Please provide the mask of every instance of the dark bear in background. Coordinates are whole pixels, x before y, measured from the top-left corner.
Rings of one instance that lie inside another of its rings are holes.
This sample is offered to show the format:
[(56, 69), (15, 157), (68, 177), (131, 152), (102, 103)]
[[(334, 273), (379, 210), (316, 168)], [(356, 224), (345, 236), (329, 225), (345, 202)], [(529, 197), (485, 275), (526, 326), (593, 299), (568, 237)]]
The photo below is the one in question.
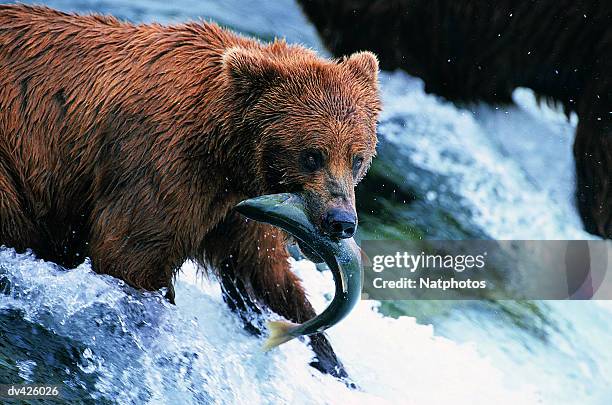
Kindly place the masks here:
[(576, 194), (577, 206), (587, 231), (605, 238), (612, 238), (612, 1), (544, 0), (540, 1), (424, 0), (300, 0), (303, 9), (316, 26), (327, 47), (335, 54), (339, 55), (365, 49), (378, 53), (382, 69), (400, 68), (423, 79), (427, 90), (458, 102), (485, 101), (491, 103), (510, 103), (512, 91), (518, 87), (529, 87), (540, 97), (562, 104), (566, 113), (576, 112), (579, 119), (574, 146), (577, 189)]
[[(265, 307), (299, 324), (316, 315), (297, 276), (290, 269), (284, 234), (272, 227), (246, 220), (231, 209), (242, 199), (277, 192), (302, 192), (312, 223), (338, 239), (353, 236), (356, 226), (354, 187), (365, 174), (375, 152), (379, 105), (376, 56), (366, 51), (338, 60), (323, 59), (307, 48), (278, 41), (268, 45), (207, 23), (191, 23), (172, 26), (127, 24), (111, 17), (71, 15), (41, 7), (0, 5), (0, 244), (22, 251), (30, 248), (38, 257), (71, 268), (90, 256), (93, 270), (122, 279), (134, 287), (151, 290), (167, 288), (171, 299), (173, 278), (186, 259), (196, 260), (220, 278), (228, 305), (241, 313), (251, 327), (251, 314)], [(320, 333), (309, 338), (317, 357), (312, 366), (337, 376), (347, 375), (324, 335)]]

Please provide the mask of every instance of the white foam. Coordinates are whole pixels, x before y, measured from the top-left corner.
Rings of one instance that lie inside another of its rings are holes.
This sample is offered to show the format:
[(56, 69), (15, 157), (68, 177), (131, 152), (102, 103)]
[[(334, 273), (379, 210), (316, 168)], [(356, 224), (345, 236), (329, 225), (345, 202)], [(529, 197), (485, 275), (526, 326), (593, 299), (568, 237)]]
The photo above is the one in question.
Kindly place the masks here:
[[(536, 403), (532, 387), (509, 388), (506, 384), (503, 374), (469, 345), (461, 345), (434, 335), (432, 327), (418, 325), (413, 318), (405, 317), (396, 320), (379, 316), (373, 303), (362, 301), (346, 320), (330, 331), (331, 341), (360, 389), (352, 390), (333, 378), (321, 374), (307, 365), (313, 355), (303, 342), (293, 341), (269, 353), (261, 352), (263, 340), (246, 333), (237, 318), (223, 302), (216, 283), (196, 278), (195, 266), (187, 262), (176, 285), (177, 307), (169, 305), (157, 294), (125, 291), (120, 282), (110, 277), (93, 274), (87, 264), (71, 271), (57, 270), (53, 265), (5, 250), (0, 253), (0, 261), (8, 272), (16, 298), (0, 297), (0, 307), (21, 308), (28, 320), (42, 324), (45, 328), (85, 344), (83, 371), (96, 374), (100, 379), (96, 387), (103, 395), (123, 402), (182, 403), (212, 398), (222, 403), (368, 403), (421, 403), (439, 404), (456, 403), (487, 404), (494, 400), (500, 403)], [(310, 262), (293, 263), (296, 270), (304, 279), (316, 307), (320, 310), (327, 304), (322, 297), (333, 291), (333, 282), (328, 273), (319, 273)]]

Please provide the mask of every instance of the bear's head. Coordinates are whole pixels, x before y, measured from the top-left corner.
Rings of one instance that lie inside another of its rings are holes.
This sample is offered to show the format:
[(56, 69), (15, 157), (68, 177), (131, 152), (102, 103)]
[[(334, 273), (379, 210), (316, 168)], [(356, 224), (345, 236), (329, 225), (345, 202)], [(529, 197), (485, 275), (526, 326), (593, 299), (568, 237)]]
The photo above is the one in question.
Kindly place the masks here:
[(258, 178), (262, 179), (260, 193), (299, 192), (304, 196), (311, 221), (324, 232), (336, 238), (348, 238), (354, 235), (357, 225), (354, 188), (364, 176), (374, 155), (377, 142), (376, 125), (380, 107), (378, 88), (378, 61), (371, 52), (360, 52), (340, 60), (328, 60), (317, 57), (312, 51), (277, 43), (267, 47), (254, 49), (232, 48), (223, 55), (223, 64), (235, 94), (243, 106), (241, 118), (244, 130), (256, 135), (254, 147)]

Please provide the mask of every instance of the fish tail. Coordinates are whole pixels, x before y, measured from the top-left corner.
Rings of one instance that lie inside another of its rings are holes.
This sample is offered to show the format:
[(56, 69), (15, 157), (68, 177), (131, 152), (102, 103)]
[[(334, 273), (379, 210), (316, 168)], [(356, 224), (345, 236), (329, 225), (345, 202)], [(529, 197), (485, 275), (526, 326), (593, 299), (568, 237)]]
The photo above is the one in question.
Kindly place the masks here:
[(266, 323), (270, 333), (270, 334), (263, 347), (263, 351), (268, 351), (273, 348), (289, 341), (295, 337), (288, 334), (292, 329), (298, 325), (290, 322), (278, 321), (270, 321)]

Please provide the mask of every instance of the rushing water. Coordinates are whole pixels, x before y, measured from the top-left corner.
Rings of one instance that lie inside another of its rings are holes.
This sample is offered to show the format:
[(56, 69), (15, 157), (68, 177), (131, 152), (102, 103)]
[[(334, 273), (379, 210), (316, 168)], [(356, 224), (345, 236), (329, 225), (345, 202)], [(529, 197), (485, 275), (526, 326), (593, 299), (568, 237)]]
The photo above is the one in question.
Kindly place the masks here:
[[(329, 331), (330, 339), (359, 388), (355, 391), (307, 366), (311, 355), (305, 344), (295, 340), (270, 353), (261, 353), (262, 339), (249, 335), (223, 302), (217, 284), (198, 277), (194, 264), (186, 263), (177, 284), (177, 306), (168, 305), (157, 293), (138, 293), (112, 277), (95, 275), (87, 262), (70, 272), (29, 255), (19, 255), (8, 249), (1, 249), (0, 262), (0, 382), (62, 382), (66, 399), (106, 403), (343, 403), (488, 404), (492, 403), (609, 404), (612, 397), (611, 305), (606, 302), (437, 302), (362, 302), (346, 320)], [(568, 120), (553, 108), (538, 106), (528, 89), (515, 92), (516, 107), (500, 108), (481, 106), (461, 108), (424, 93), (421, 81), (399, 72), (381, 74), (384, 109), (379, 128), (380, 141), (379, 158), (359, 192), (363, 237), (488, 238), (513, 239), (587, 239), (572, 203), (573, 175), (571, 148), (575, 119)], [(118, 1), (55, 0), (44, 2), (62, 10), (107, 12), (132, 21), (174, 22), (203, 17), (265, 40), (278, 36), (321, 50), (316, 33), (292, 1)], [(293, 263), (318, 311), (324, 308), (333, 290), (332, 276), (303, 261)]]

